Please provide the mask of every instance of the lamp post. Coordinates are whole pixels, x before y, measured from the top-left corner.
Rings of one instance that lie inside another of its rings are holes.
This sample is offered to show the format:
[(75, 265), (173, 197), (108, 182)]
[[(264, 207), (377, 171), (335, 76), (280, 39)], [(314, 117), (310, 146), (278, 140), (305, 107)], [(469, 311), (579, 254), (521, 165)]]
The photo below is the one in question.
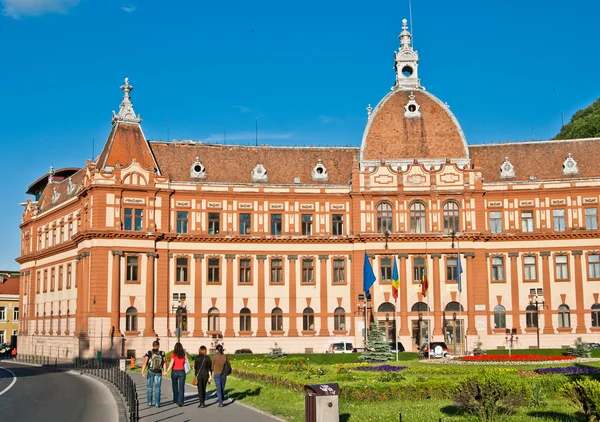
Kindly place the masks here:
[(361, 311), (363, 313), (365, 326), (364, 331), (364, 342), (365, 348), (367, 343), (368, 325), (368, 312), (372, 309), (372, 305), (368, 303), (367, 299), (366, 298), (363, 294), (359, 294), (359, 301), (363, 301), (357, 305), (357, 310), (360, 315)]
[(386, 325), (385, 323), (386, 331), (386, 338), (388, 338), (388, 341), (391, 342), (392, 340), (389, 335), (390, 330), (389, 323), (390, 318), (389, 313), (386, 313), (385, 316)]
[(536, 314), (536, 319), (535, 324), (536, 322), (537, 344), (537, 348), (539, 351), (540, 347), (540, 338), (539, 317), (539, 310), (540, 304), (543, 309), (545, 303), (544, 298), (537, 295), (535, 295), (534, 298), (530, 298), (529, 301), (530, 305), (535, 306)]
[(456, 356), (456, 332), (457, 316), (456, 312), (453, 312), (453, 344), (454, 356)]
[(418, 317), (418, 327), (417, 344), (419, 348), (423, 345), (421, 345), (422, 339), (421, 337), (422, 333), (422, 326), (423, 316), (422, 312), (419, 312)]
[(182, 317), (185, 312), (186, 314), (186, 307), (181, 305), (180, 301), (177, 306), (173, 305), (172, 307), (172, 311), (175, 311), (176, 315), (176, 330), (177, 342), (180, 342), (180, 338), (182, 333)]

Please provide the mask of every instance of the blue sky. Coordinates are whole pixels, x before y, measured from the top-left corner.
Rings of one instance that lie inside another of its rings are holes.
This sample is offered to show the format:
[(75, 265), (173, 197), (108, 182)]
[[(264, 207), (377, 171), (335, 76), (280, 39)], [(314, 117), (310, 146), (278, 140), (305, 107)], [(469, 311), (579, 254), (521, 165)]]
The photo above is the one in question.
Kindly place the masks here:
[[(143, 127), (148, 139), (197, 139), (221, 142), (225, 130), (230, 143), (253, 143), (255, 122), (258, 117), (260, 143), (296, 145), (359, 145), (366, 121), (366, 104), (376, 105), (394, 83), (393, 51), (398, 48), (402, 17), (408, 17), (408, 1), (246, 1), (63, 0), (0, 0), (3, 12), (0, 18), (0, 149), (0, 171), (4, 204), (0, 211), (4, 239), (0, 244), (0, 269), (17, 269), (14, 259), (19, 253), (19, 225), (26, 188), (50, 167), (82, 166), (91, 155), (93, 138), (97, 155), (108, 135), (112, 110), (118, 110), (123, 79), (127, 75), (135, 87), (132, 96), (135, 108), (144, 120)], [(412, 1), (414, 42), (421, 58), (419, 73), (424, 87), (452, 107), (470, 143), (548, 139), (560, 130), (562, 112), (567, 123), (573, 113), (600, 96), (597, 18), (600, 14), (600, 2), (593, 0), (518, 0)]]

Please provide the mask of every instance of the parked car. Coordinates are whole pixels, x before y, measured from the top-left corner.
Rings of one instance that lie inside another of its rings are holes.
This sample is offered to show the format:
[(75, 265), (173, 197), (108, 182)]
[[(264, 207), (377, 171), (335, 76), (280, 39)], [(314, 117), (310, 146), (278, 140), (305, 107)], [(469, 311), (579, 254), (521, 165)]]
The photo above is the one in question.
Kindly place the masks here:
[(352, 353), (364, 353), (366, 349), (364, 348), (355, 347), (354, 349), (353, 347)]
[(335, 342), (337, 343), (332, 343), (329, 347), (327, 351), (327, 353), (353, 353), (353, 344), (349, 342)]
[(433, 342), (429, 343), (425, 343), (421, 346), (420, 351), (423, 357), (428, 358), (426, 357), (439, 358), (445, 358), (447, 355), (449, 350), (445, 342)]
[(253, 354), (252, 350), (246, 348), (244, 349), (237, 349), (235, 352), (235, 354)]
[(600, 349), (600, 343), (588, 343), (588, 345), (589, 345), (591, 349)]
[(405, 352), (405, 349), (402, 343), (398, 341), (395, 348), (393, 344), (390, 344), (391, 351), (395, 353), (397, 349), (398, 352)]

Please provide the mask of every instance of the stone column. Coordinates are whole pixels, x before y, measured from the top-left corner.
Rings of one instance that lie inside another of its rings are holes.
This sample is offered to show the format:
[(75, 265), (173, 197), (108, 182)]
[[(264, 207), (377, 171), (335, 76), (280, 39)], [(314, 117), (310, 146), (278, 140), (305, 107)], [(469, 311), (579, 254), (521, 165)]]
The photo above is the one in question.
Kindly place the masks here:
[(542, 313), (544, 317), (544, 323), (543, 334), (553, 334), (555, 331), (552, 325), (552, 302), (550, 272), (550, 261), (549, 257), (552, 256), (550, 252), (545, 251), (540, 253), (542, 260), (543, 289), (544, 295), (543, 295), (546, 306), (543, 308)]
[(193, 257), (195, 261), (194, 288), (194, 326), (193, 337), (202, 337), (204, 334), (202, 328), (202, 294), (203, 289), (202, 276), (202, 262), (204, 258), (204, 254), (194, 254)]
[(519, 257), (519, 253), (515, 252), (509, 252), (508, 255), (511, 261), (511, 294), (512, 302), (511, 306), (512, 308), (511, 312), (512, 318), (512, 328), (516, 329), (518, 334), (521, 332), (520, 318), (519, 299), (519, 291), (518, 268), (518, 263), (517, 258)]
[(289, 271), (289, 311), (288, 315), (289, 323), (289, 329), (287, 335), (289, 337), (298, 337), (297, 320), (297, 301), (296, 292), (297, 288), (296, 271), (297, 263), (298, 259), (298, 255), (288, 255)]
[(112, 266), (111, 300), (111, 324), (114, 329), (114, 337), (118, 337), (121, 336), (120, 325), (120, 304), (121, 270), (121, 257), (125, 255), (123, 251), (111, 250), (113, 259)]
[(155, 337), (156, 333), (154, 329), (155, 309), (154, 299), (155, 293), (155, 260), (159, 255), (155, 252), (146, 252), (147, 260), (146, 294), (145, 315), (145, 328), (143, 334), (144, 337)]
[[(468, 309), (467, 322), (468, 322), (467, 326), (466, 335), (476, 335), (478, 334), (476, 326), (475, 317), (475, 293), (476, 285), (475, 274), (473, 270), (473, 260), (475, 256), (475, 252), (468, 252), (463, 254), (467, 261), (467, 298), (468, 304), (467, 311)], [(486, 324), (489, 324), (489, 322), (486, 318)], [(460, 256), (457, 257), (460, 259)]]
[(329, 259), (329, 255), (319, 255), (318, 257), (320, 264), (320, 274), (319, 278), (320, 288), (320, 321), (321, 319), (320, 325), (319, 336), (329, 336), (330, 334), (328, 323), (329, 318), (328, 317), (329, 313), (328, 312), (328, 278), (327, 263)]
[[(442, 325), (442, 318), (443, 316), (441, 308), (441, 291), (440, 268), (440, 263), (441, 253), (432, 253), (431, 256), (433, 259), (433, 280), (432, 280), (434, 296), (433, 319), (433, 326), (430, 330), (433, 328), (433, 336), (443, 336)], [(427, 295), (430, 295), (431, 287), (429, 285)]]
[(257, 294), (258, 297), (257, 300), (258, 307), (257, 312), (257, 326), (256, 337), (267, 337), (267, 332), (265, 326), (265, 284), (267, 283), (265, 279), (265, 267), (267, 256), (265, 255), (257, 255), (258, 267)]
[(574, 269), (575, 267), (574, 276), (575, 286), (576, 308), (577, 321), (576, 332), (578, 334), (584, 334), (587, 332), (585, 322), (584, 294), (584, 290), (582, 272), (582, 256), (583, 252), (580, 250), (573, 250), (572, 255), (574, 259)]
[(226, 254), (225, 256), (227, 268), (226, 291), (226, 308), (225, 312), (226, 316), (226, 324), (224, 334), (225, 337), (235, 337), (234, 322), (234, 308), (233, 310), (234, 302), (234, 286), (233, 261), (237, 255), (233, 254)]
[(408, 284), (411, 280), (406, 278), (406, 273), (408, 254), (402, 253), (398, 255), (400, 263), (399, 269), (400, 273), (399, 275), (400, 279), (399, 282), (400, 292), (399, 290), (400, 302), (399, 310), (400, 319), (399, 336), (410, 336), (410, 331), (408, 323)]

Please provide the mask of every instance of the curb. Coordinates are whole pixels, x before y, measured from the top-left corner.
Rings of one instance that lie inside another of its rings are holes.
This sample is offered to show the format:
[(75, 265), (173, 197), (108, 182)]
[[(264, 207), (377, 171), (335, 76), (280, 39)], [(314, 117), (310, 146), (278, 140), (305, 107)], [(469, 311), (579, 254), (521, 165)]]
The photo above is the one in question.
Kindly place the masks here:
[(119, 415), (118, 422), (128, 422), (128, 416), (127, 407), (124, 401), (123, 397), (117, 390), (115, 386), (111, 383), (99, 377), (94, 376), (90, 374), (80, 372), (76, 370), (69, 370), (67, 373), (78, 376), (85, 376), (90, 379), (95, 381), (103, 385), (108, 389), (115, 400), (117, 407), (117, 411)]

